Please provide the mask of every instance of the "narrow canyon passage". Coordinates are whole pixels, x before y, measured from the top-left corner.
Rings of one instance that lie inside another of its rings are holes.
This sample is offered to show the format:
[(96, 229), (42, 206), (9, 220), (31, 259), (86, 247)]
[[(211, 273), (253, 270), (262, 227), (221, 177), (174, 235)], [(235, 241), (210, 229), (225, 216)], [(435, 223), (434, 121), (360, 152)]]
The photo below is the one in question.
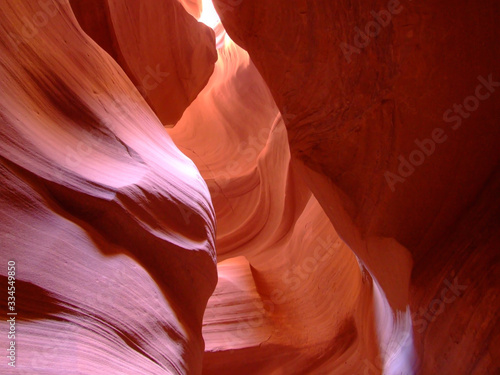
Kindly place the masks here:
[(500, 132), (499, 2), (488, 0), (483, 4), (401, 0), (382, 1), (214, 0), (125, 1), (121, 0), (4, 0), (0, 2), (0, 167), (1, 253), (3, 283), (1, 341), (7, 354), (0, 366), (0, 374), (202, 374), (206, 375), (373, 374), (500, 374), (498, 345), (500, 216), (499, 136)]

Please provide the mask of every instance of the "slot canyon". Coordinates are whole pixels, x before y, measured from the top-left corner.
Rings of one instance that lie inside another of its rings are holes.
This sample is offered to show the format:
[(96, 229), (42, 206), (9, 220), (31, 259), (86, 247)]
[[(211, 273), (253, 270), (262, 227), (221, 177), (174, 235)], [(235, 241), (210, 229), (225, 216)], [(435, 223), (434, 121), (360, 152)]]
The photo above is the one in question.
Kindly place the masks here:
[(203, 0), (0, 0), (0, 225), (2, 297), (0, 374), (17, 375), (138, 375), (373, 375), (500, 374), (500, 23), (500, 1), (437, 0)]

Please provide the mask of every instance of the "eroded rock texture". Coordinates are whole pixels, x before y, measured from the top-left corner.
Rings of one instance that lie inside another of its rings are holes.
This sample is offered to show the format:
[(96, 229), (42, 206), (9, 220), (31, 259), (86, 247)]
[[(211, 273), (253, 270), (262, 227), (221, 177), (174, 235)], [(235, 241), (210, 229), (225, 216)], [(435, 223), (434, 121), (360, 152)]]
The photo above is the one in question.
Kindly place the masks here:
[[(489, 0), (481, 4), (425, 1), (338, 1), (334, 2), (215, 0), (222, 23), (218, 22), (208, 1), (46, 0), (37, 3), (25, 0), (1, 4), (0, 119), (2, 262), (17, 261), (17, 373), (36, 374), (329, 374), (492, 374), (500, 371), (498, 347), (498, 262), (500, 210), (498, 160), (500, 81), (497, 19), (500, 5)], [(13, 370), (2, 363), (0, 372)]]
[(226, 374), (243, 373), (270, 374), (277, 371), (284, 373), (342, 373), (363, 372), (367, 366), (380, 366), (376, 345), (376, 335), (373, 319), (373, 285), (369, 276), (363, 274), (353, 253), (339, 238), (318, 202), (311, 194), (302, 177), (292, 168), (284, 123), (264, 82), (244, 51), (226, 38), (213, 75), (206, 88), (186, 111), (182, 119), (169, 133), (180, 149), (196, 163), (210, 188), (218, 223), (217, 250), (219, 262), (219, 284), (209, 302), (204, 321), (204, 336), (206, 343), (204, 374)]
[[(497, 198), (486, 208), (485, 191), (497, 191), (499, 151), (497, 146), (500, 128), (498, 124), (500, 73), (498, 69), (499, 49), (493, 47), (499, 35), (496, 18), (500, 11), (498, 2), (490, 1), (481, 4), (445, 2), (324, 2), (280, 1), (271, 3), (263, 1), (233, 3), (216, 0), (225, 27), (234, 40), (246, 49), (266, 82), (285, 120), (294, 165), (298, 168), (340, 235), (380, 283), (394, 311), (404, 311), (408, 300), (414, 311), (428, 312), (431, 295), (437, 298), (444, 287), (443, 280), (453, 281), (455, 276), (471, 287), (469, 297), (484, 324), (437, 324), (417, 334), (423, 373), (447, 372), (447, 365), (464, 373), (484, 373), (498, 370), (493, 333), (499, 308), (495, 300), (482, 303), (477, 300), (498, 290), (498, 283), (487, 275), (495, 274), (498, 242), (489, 230), (498, 227)], [(458, 235), (468, 238), (489, 238), (476, 245), (458, 245), (455, 239)], [(467, 312), (458, 313), (459, 303), (450, 306), (444, 302), (445, 313), (466, 320)], [(459, 358), (453, 366), (446, 358)], [(359, 36), (361, 28), (372, 35)], [(478, 216), (486, 219), (472, 226)], [(409, 296), (405, 285), (412, 280)], [(425, 350), (425, 342), (441, 344), (432, 344)], [(380, 26), (373, 26), (377, 17)]]
[[(214, 41), (213, 30), (200, 24), (175, 0), (150, 2), (146, 1), (89, 0), (71, 0), (71, 5), (80, 24), (86, 33), (111, 55), (120, 65), (165, 126), (171, 126), (177, 122), (185, 109), (194, 99), (212, 74), (216, 53), (213, 47)], [(187, 8), (193, 10), (197, 2), (185, 1)]]
[[(2, 361), (2, 373), (57, 374), (91, 374), (201, 373), (203, 347), (201, 332), (202, 318), (206, 303), (216, 284), (215, 250), (214, 246), (215, 218), (207, 187), (193, 163), (177, 149), (159, 121), (116, 62), (81, 30), (67, 2), (47, 2), (47, 7), (32, 1), (1, 2), (1, 103), (0, 153), (1, 159), (2, 263), (12, 258), (17, 264), (17, 352), (15, 370)], [(2, 285), (6, 285), (6, 266), (2, 267)], [(4, 351), (7, 347), (7, 335), (2, 335)], [(2, 330), (6, 332), (7, 323), (2, 319)], [(2, 298), (2, 312), (8, 306)]]

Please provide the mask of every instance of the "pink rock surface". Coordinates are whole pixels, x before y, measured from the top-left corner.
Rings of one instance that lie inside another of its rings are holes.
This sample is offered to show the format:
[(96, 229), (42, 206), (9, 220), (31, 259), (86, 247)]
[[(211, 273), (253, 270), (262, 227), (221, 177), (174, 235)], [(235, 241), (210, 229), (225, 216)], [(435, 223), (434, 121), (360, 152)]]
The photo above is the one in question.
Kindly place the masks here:
[[(179, 119), (184, 111), (205, 85), (213, 71), (216, 55), (213, 45), (214, 41), (213, 30), (197, 22), (176, 0), (158, 1), (136, 1), (128, 2), (112, 0), (71, 0), (71, 5), (80, 24), (86, 33), (110, 54), (120, 65), (165, 126), (173, 126)], [(184, 1), (185, 8), (198, 14), (196, 1)]]
[[(499, 49), (493, 47), (500, 34), (496, 19), (500, 12), (498, 1), (488, 1), (482, 4), (426, 1), (418, 2), (347, 1), (312, 3), (300, 1), (259, 1), (234, 3), (228, 0), (215, 0), (215, 5), (230, 36), (247, 51), (267, 84), (280, 111), (284, 114), (291, 151), (293, 168), (301, 174), (340, 235), (380, 284), (396, 317), (411, 306), (413, 312), (432, 308), (426, 300), (421, 306), (413, 298), (418, 294), (440, 289), (452, 270), (463, 280), (482, 280), (495, 266), (490, 262), (495, 252), (488, 241), (477, 247), (451, 245), (459, 220), (472, 224), (474, 217), (484, 217), (480, 224), (462, 228), (461, 236), (471, 239), (483, 235), (498, 245), (488, 228), (497, 227), (498, 199), (491, 200), (491, 211), (486, 209), (482, 194), (497, 187), (499, 154), (497, 145), (500, 131), (498, 123), (500, 72), (498, 68)], [(489, 335), (498, 315), (498, 303), (480, 305), (475, 311), (485, 323), (462, 327), (470, 341), (453, 334), (454, 325), (416, 333), (418, 342), (441, 342), (442, 347), (419, 345), (422, 373), (447, 372), (447, 358), (458, 358), (463, 373), (485, 373), (498, 371), (498, 363), (491, 354), (496, 341)], [(488, 295), (499, 284), (480, 281), (469, 293), (476, 296)], [(479, 253), (476, 268), (469, 265), (473, 253)], [(397, 373), (401, 371), (386, 366), (385, 373)], [(384, 13), (383, 26), (373, 24)], [(371, 36), (360, 36), (359, 29), (366, 30)]]
[[(197, 164), (210, 189), (218, 222), (216, 245), (219, 263), (219, 283), (208, 304), (204, 322), (204, 336), (206, 343), (203, 374), (339, 373), (358, 373), (382, 366), (378, 353), (374, 306), (376, 302), (387, 307), (385, 296), (374, 296), (375, 286), (366, 270), (362, 269), (353, 253), (339, 237), (303, 179), (292, 166), (283, 119), (272, 100), (266, 85), (245, 52), (226, 37), (211, 80), (169, 134), (182, 151)], [(390, 341), (403, 342), (399, 335), (411, 331), (406, 317), (407, 327), (380, 320), (379, 328), (384, 329), (388, 338), (382, 344), (387, 352)], [(408, 353), (412, 353), (412, 345), (408, 345)], [(249, 263), (240, 259), (243, 254)]]
[[(500, 370), (498, 346), (500, 213), (498, 160), (500, 92), (498, 2), (488, 0), (482, 4), (422, 1), (342, 1), (332, 2), (215, 0), (218, 16), (209, 1), (22, 0), (0, 3), (0, 186), (2, 286), (8, 287), (7, 261), (16, 261), (16, 368), (0, 363), (0, 374), (202, 374), (206, 375), (371, 374), (497, 374)], [(9, 307), (6, 294), (0, 302), (5, 317)], [(0, 328), (6, 333), (11, 325), (2, 318)], [(0, 340), (4, 349), (10, 345), (6, 334)]]
[[(14, 3), (2, 3), (0, 71), (1, 111), (0, 144), (2, 184), (0, 196), (2, 216), (2, 262), (12, 259), (17, 263), (17, 353), (15, 370), (2, 363), (2, 373), (57, 374), (92, 374), (200, 373), (204, 346), (201, 334), (202, 318), (206, 303), (216, 284), (215, 250), (214, 246), (215, 218), (207, 187), (193, 163), (177, 149), (159, 121), (116, 62), (89, 38), (79, 27), (67, 2), (52, 2), (48, 11), (31, 1), (19, 1)], [(42, 19), (49, 20), (27, 34), (22, 34), (29, 21), (35, 24)], [(7, 349), (7, 335), (1, 335), (2, 346)], [(6, 282), (7, 267), (2, 267), (2, 279)], [(6, 321), (2, 319), (1, 328), (6, 332)]]

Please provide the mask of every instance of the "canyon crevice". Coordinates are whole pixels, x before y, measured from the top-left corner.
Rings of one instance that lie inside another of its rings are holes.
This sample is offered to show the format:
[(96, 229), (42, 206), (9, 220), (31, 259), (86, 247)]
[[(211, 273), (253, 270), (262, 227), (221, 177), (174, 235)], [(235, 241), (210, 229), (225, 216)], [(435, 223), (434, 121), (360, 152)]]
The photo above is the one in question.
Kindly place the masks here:
[[(1, 253), (4, 294), (0, 303), (5, 317), (15, 316), (15, 339), (6, 337), (13, 324), (2, 319), (2, 345), (10, 354), (0, 366), (1, 374), (258, 374), (262, 375), (297, 374), (499, 374), (499, 339), (500, 157), (500, 51), (499, 2), (492, 0), (482, 2), (383, 1), (213, 0), (165, 0), (156, 2), (104, 0), (0, 1), (0, 167)], [(15, 277), (7, 270), (15, 262)]]

